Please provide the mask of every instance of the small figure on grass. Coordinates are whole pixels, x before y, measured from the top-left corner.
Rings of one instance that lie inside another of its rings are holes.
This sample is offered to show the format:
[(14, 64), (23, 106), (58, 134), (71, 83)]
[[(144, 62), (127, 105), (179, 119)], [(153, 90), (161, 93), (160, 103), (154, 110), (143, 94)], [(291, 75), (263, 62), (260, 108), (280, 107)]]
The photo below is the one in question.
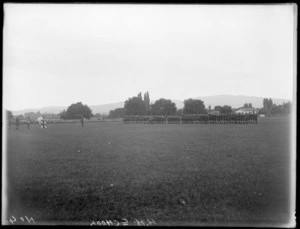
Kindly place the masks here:
[(46, 123), (47, 122), (43, 119), (41, 123), (41, 128), (43, 129), (47, 128)]
[(48, 128), (46, 126), (46, 122), (43, 117), (40, 117), (37, 119), (39, 123), (40, 124), (42, 129)]
[(17, 131), (19, 129), (20, 121), (20, 120), (17, 116), (15, 121), (16, 129)]
[(84, 118), (85, 117), (81, 116), (81, 124), (83, 128), (84, 126)]
[(29, 116), (26, 121), (27, 129), (30, 129), (31, 120)]

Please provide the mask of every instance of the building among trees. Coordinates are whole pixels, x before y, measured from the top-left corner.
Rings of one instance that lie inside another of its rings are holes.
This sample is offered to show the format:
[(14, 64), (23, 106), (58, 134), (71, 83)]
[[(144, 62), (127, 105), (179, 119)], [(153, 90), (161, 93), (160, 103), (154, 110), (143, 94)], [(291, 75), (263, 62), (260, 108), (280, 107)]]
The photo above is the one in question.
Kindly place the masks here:
[(239, 108), (236, 110), (235, 111), (236, 114), (256, 114), (258, 113), (257, 109), (250, 107), (242, 107), (240, 108)]
[(211, 110), (207, 112), (209, 113), (207, 114), (212, 115), (220, 115), (220, 111), (218, 110)]

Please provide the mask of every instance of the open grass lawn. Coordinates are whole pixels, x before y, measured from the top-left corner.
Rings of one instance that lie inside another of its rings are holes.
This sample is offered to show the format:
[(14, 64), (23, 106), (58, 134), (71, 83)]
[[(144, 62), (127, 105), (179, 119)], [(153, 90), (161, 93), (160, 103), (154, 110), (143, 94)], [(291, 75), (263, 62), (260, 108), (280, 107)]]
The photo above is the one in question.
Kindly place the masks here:
[(77, 124), (49, 124), (47, 129), (42, 129), (37, 125), (31, 125), (30, 131), (23, 125), (18, 132), (12, 129), (7, 132), (8, 212), (8, 216), (20, 217), (25, 215), (32, 217), (36, 223), (76, 223), (81, 222), (89, 225), (94, 221), (127, 219), (130, 223), (136, 219), (152, 219), (159, 225), (204, 225), (208, 224), (239, 225), (278, 225), (289, 222), (290, 166), (290, 127), (288, 118), (260, 119), (258, 124), (245, 125), (199, 124), (176, 124), (170, 125), (126, 124), (114, 122), (100, 123), (86, 123), (84, 128)]

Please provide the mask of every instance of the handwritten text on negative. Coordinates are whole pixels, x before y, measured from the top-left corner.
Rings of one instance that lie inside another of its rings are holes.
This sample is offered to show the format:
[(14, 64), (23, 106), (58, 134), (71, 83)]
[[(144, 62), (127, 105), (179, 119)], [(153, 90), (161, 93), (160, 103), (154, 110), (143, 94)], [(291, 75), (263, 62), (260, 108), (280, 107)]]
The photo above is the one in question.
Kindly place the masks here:
[(149, 226), (154, 225), (157, 223), (152, 219), (143, 219), (145, 220), (139, 219), (135, 219), (132, 221), (128, 221), (128, 220), (124, 218), (120, 221), (116, 220), (110, 220), (94, 221), (89, 225), (92, 226), (126, 226), (130, 225), (141, 226)]

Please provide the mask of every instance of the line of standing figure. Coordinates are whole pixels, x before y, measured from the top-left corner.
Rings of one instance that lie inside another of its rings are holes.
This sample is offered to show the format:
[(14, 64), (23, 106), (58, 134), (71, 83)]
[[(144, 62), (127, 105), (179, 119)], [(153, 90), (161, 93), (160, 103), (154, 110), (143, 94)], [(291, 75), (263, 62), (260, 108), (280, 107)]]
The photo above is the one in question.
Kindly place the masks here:
[(210, 124), (248, 124), (253, 123), (257, 124), (257, 114), (229, 114), (227, 115), (198, 115), (200, 116), (195, 115), (191, 115), (183, 116), (182, 119), (182, 123), (185, 124), (195, 123)]
[(8, 128), (11, 129), (13, 124), (15, 124), (15, 130), (19, 130), (21, 124), (26, 124), (28, 130), (29, 128), (30, 130), (30, 126), (32, 122), (30, 118), (31, 117), (26, 118), (26, 119), (21, 121), (19, 117), (14, 118), (10, 119), (8, 121)]
[(249, 124), (253, 123), (257, 124), (257, 114), (227, 114), (225, 115), (194, 115), (172, 116), (127, 116), (123, 118), (123, 123), (126, 124)]

